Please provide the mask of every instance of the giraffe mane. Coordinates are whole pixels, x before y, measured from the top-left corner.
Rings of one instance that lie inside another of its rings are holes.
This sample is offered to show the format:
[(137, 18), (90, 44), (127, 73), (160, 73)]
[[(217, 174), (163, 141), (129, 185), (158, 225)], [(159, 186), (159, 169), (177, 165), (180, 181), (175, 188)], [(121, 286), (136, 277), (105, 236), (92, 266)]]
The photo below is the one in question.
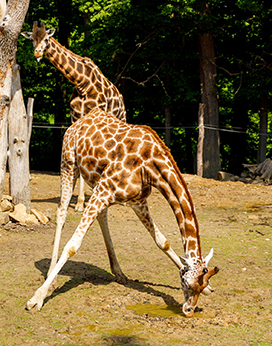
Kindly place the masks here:
[(51, 36), (50, 39), (51, 40), (56, 44), (60, 46), (61, 46), (62, 50), (63, 50), (68, 53), (69, 53), (69, 55), (74, 57), (74, 58), (78, 60), (76, 61), (81, 61), (85, 64), (88, 63), (93, 66), (93, 64), (92, 60), (88, 57), (82, 57), (79, 55), (73, 52), (64, 46), (59, 43), (56, 39)]
[(158, 135), (153, 129), (146, 125), (140, 125), (144, 128), (151, 133), (152, 133), (158, 143), (160, 144), (166, 155), (173, 165), (174, 168), (183, 186), (188, 197), (196, 227), (197, 239), (199, 246), (201, 252), (200, 241), (199, 226), (196, 215), (193, 201), (187, 185), (177, 165), (177, 164), (172, 155), (169, 148), (168, 148)]

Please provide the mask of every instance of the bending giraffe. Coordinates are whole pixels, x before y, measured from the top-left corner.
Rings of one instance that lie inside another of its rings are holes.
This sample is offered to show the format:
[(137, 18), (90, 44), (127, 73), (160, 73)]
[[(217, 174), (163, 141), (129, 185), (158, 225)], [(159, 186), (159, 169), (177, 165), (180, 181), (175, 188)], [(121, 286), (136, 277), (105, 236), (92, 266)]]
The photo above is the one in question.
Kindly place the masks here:
[[(188, 317), (192, 317), (201, 291), (210, 294), (209, 279), (218, 272), (218, 268), (207, 269), (208, 263), (213, 254), (213, 249), (206, 258), (202, 258), (200, 242), (199, 228), (191, 196), (179, 170), (168, 149), (153, 130), (146, 126), (140, 126), (127, 124), (98, 109), (94, 109), (87, 115), (80, 119), (67, 130), (63, 140), (61, 167), (61, 201), (57, 215), (57, 233), (59, 238), (65, 221), (69, 203), (77, 176), (81, 173), (87, 183), (92, 187), (94, 192), (87, 204), (80, 222), (73, 235), (66, 245), (58, 262), (44, 283), (27, 303), (27, 308), (31, 310), (36, 307), (40, 311), (51, 284), (63, 266), (78, 250), (88, 229), (101, 212), (115, 203), (127, 203), (134, 211), (152, 236), (156, 244), (174, 263), (180, 271), (181, 285), (185, 299), (183, 306), (183, 312)], [(181, 233), (184, 250), (184, 258), (179, 257), (171, 247), (169, 242), (153, 222), (148, 210), (147, 199), (151, 192), (151, 186), (157, 188), (166, 198), (174, 213)], [(125, 281), (126, 277), (121, 270), (116, 257), (108, 229), (104, 236), (112, 272), (119, 281)]]
[[(39, 62), (44, 54), (52, 63), (75, 87), (70, 99), (70, 112), (72, 124), (90, 111), (95, 108), (99, 108), (111, 114), (121, 120), (126, 121), (126, 112), (123, 97), (114, 84), (108, 80), (90, 58), (78, 56), (63, 46), (53, 38), (56, 29), (45, 30), (45, 23), (41, 23), (41, 27), (38, 27), (38, 23), (34, 21), (32, 32), (24, 32), (20, 33), (26, 38), (33, 42), (34, 50), (34, 55)], [(80, 176), (80, 183), (78, 200), (74, 210), (78, 211), (83, 211), (84, 207), (84, 180)]]

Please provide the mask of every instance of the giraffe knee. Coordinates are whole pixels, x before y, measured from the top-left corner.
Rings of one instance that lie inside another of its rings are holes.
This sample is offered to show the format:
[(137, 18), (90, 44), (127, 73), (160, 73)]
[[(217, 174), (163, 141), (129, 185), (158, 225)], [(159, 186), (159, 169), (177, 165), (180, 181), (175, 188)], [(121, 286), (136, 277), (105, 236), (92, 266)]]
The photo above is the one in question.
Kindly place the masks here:
[(64, 253), (66, 254), (66, 258), (68, 259), (75, 255), (75, 254), (79, 248), (80, 246), (75, 242), (70, 240), (66, 245), (64, 249)]
[(168, 251), (170, 248), (170, 243), (165, 237), (162, 233), (158, 232), (156, 232), (155, 236), (155, 240), (157, 245), (160, 249), (164, 251)]
[(166, 251), (168, 251), (170, 248), (170, 243), (167, 239), (164, 244), (163, 250)]
[(67, 251), (68, 255), (68, 258), (70, 258), (76, 253), (76, 249), (75, 246), (70, 246), (72, 247), (68, 248), (68, 253)]

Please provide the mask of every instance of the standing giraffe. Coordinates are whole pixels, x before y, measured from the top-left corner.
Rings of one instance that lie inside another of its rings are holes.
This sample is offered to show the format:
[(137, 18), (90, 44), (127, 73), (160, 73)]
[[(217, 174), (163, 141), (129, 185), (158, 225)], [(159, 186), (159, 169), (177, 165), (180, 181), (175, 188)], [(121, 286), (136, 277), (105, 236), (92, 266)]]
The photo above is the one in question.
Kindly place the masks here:
[[(44, 283), (27, 303), (27, 309), (31, 310), (35, 307), (40, 311), (51, 284), (63, 266), (78, 250), (85, 234), (98, 215), (106, 208), (117, 203), (127, 203), (134, 211), (152, 236), (156, 244), (174, 263), (180, 271), (181, 284), (185, 299), (183, 306), (183, 313), (188, 317), (192, 317), (200, 292), (210, 293), (209, 279), (218, 272), (218, 267), (207, 270), (207, 265), (213, 254), (213, 249), (205, 259), (201, 254), (199, 228), (191, 196), (179, 170), (168, 149), (153, 130), (146, 126), (131, 125), (119, 120), (99, 109), (95, 109), (80, 119), (67, 130), (63, 140), (61, 167), (61, 201), (58, 209), (57, 228), (59, 236), (64, 225), (68, 207), (77, 176), (81, 173), (87, 183), (92, 187), (94, 192), (87, 204), (80, 222), (73, 235), (66, 245), (58, 262)], [(153, 222), (148, 210), (147, 199), (151, 192), (151, 186), (155, 187), (164, 195), (171, 207), (176, 217), (183, 241), (185, 258), (178, 257), (171, 247), (169, 242)], [(126, 279), (119, 266), (108, 232), (104, 237), (109, 256), (112, 273), (119, 279)]]
[[(45, 23), (41, 23), (41, 27), (38, 27), (38, 22), (33, 22), (33, 32), (24, 32), (20, 33), (26, 38), (33, 42), (34, 50), (34, 55), (39, 62), (45, 54), (52, 63), (75, 87), (70, 99), (70, 112), (72, 124), (90, 111), (95, 108), (99, 108), (111, 114), (121, 120), (126, 121), (126, 112), (123, 97), (114, 84), (108, 80), (90, 58), (78, 56), (63, 46), (52, 37), (55, 33), (55, 29), (45, 30)], [(80, 176), (80, 184), (78, 200), (74, 210), (78, 211), (83, 211), (84, 207), (84, 180)]]
[[(43, 22), (39, 28), (37, 22), (34, 22), (32, 32), (22, 32), (23, 36), (32, 41), (34, 48), (34, 55), (39, 62), (45, 54), (55, 67), (71, 82), (75, 85), (73, 92), (70, 99), (70, 111), (72, 124), (73, 123), (94, 108), (99, 108), (125, 122), (126, 120), (126, 112), (123, 97), (116, 87), (106, 78), (90, 58), (78, 56), (63, 46), (52, 37), (55, 33), (55, 29), (46, 30)], [(78, 200), (74, 210), (78, 211), (83, 211), (84, 207), (84, 180), (80, 174), (80, 182)], [(103, 235), (108, 235), (107, 208), (98, 216), (98, 221), (102, 230)], [(47, 275), (51, 272), (57, 261), (59, 248), (59, 238), (56, 233), (51, 264)]]

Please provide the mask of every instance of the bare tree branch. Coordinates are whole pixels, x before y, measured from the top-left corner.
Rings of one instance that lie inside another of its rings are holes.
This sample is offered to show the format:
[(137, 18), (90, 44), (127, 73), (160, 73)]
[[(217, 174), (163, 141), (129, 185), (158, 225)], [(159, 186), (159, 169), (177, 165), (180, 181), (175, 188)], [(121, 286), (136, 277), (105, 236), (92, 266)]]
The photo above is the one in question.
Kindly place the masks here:
[[(121, 77), (123, 73), (126, 69), (129, 63), (133, 57), (142, 46), (143, 45), (147, 43), (150, 40), (157, 36), (160, 30), (158, 31), (152, 32), (146, 37), (145, 38), (142, 42), (136, 44), (136, 48), (137, 47), (133, 53), (130, 56), (121, 72), (118, 75), (114, 83), (114, 84), (118, 84), (117, 83)], [(124, 78), (123, 76), (122, 78)]]
[(159, 71), (164, 64), (164, 61), (163, 61), (159, 68), (155, 71), (155, 73), (148, 77), (145, 81), (139, 82), (135, 80), (130, 77), (126, 77), (122, 76), (121, 78), (123, 79), (127, 79), (130, 80), (139, 85), (143, 85), (149, 81), (151, 79), (156, 76), (157, 76), (158, 71)]

